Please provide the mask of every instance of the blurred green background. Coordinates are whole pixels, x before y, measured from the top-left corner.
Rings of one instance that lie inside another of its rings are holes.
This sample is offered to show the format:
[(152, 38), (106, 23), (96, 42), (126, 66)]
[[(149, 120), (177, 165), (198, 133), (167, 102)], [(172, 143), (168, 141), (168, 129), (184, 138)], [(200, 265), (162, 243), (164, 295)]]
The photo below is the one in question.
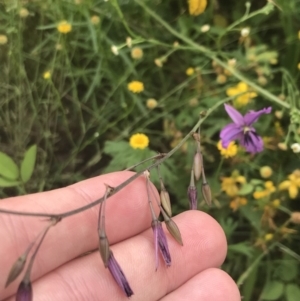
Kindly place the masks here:
[[(206, 176), (212, 191), (213, 205), (208, 209), (199, 196), (199, 207), (215, 217), (223, 227), (229, 243), (228, 256), (223, 268), (237, 281), (244, 301), (255, 300), (300, 300), (299, 260), (300, 186), (300, 105), (299, 96), (300, 52), (300, 0), (250, 1), (156, 0), (149, 1), (85, 0), (1, 0), (0, 8), (0, 197), (4, 197), (54, 189), (106, 172), (124, 169), (159, 152), (166, 153), (179, 144), (197, 122), (201, 113), (208, 112), (201, 126), (201, 146)], [(224, 151), (219, 144), (219, 132), (230, 120), (222, 106), (227, 101), (243, 113), (272, 106), (272, 113), (261, 117), (254, 127), (264, 140), (264, 152), (252, 156), (239, 146)], [(174, 215), (189, 208), (187, 190), (196, 142), (189, 138), (161, 168), (165, 186), (170, 191)], [(130, 143), (130, 138), (140, 132), (149, 138), (149, 145)], [(157, 173), (153, 171), (153, 181), (157, 183)]]

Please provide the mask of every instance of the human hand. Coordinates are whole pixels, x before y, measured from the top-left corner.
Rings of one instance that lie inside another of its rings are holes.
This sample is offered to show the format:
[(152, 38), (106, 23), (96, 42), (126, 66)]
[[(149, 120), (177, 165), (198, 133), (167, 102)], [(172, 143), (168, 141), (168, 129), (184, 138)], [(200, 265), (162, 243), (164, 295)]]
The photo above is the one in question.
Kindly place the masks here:
[[(133, 291), (132, 301), (152, 301), (156, 300), (167, 301), (197, 300), (210, 301), (240, 301), (240, 294), (233, 280), (224, 272), (218, 268), (223, 262), (226, 255), (226, 240), (223, 231), (217, 222), (208, 215), (200, 211), (187, 211), (173, 218), (180, 230), (184, 245), (180, 246), (166, 231), (172, 262), (171, 267), (167, 268), (160, 257), (160, 267), (155, 272), (155, 259), (153, 234), (145, 181), (144, 177), (140, 177), (107, 200), (106, 209), (106, 232), (115, 257), (122, 268)], [(34, 264), (32, 274), (33, 301), (114, 300), (128, 300), (123, 292), (117, 285), (109, 272), (103, 265), (98, 249), (98, 238), (97, 225), (99, 206), (93, 208), (65, 219), (50, 229), (39, 251)], [(114, 187), (130, 177), (133, 172), (117, 172), (93, 178), (61, 189), (7, 199), (0, 201), (0, 208), (28, 212), (62, 213), (90, 203), (104, 195), (105, 189), (104, 183)], [(15, 300), (14, 295), (21, 280), (21, 276), (4, 290), (4, 287), (9, 271), (16, 260), (41, 231), (45, 222), (42, 218), (0, 214), (0, 268), (0, 300)]]

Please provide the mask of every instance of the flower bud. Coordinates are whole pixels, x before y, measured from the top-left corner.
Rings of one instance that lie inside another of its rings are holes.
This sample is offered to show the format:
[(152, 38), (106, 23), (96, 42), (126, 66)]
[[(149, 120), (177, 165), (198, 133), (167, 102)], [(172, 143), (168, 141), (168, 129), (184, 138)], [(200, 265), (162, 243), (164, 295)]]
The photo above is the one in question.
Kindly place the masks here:
[(106, 231), (100, 230), (99, 231), (99, 249), (101, 257), (105, 267), (107, 268), (110, 255), (109, 243), (105, 232)]
[(194, 161), (193, 165), (194, 173), (196, 180), (199, 180), (201, 176), (202, 168), (202, 156), (200, 152), (200, 151), (197, 150), (197, 151), (194, 156)]
[(16, 301), (31, 301), (33, 300), (32, 287), (31, 282), (27, 280), (24, 279), (20, 284), (17, 291), (16, 296)]
[(168, 191), (165, 189), (164, 185), (161, 180), (161, 187), (160, 198), (161, 204), (164, 210), (167, 212), (168, 216), (172, 216), (172, 212), (170, 199)]
[(195, 185), (194, 176), (194, 172), (192, 168), (191, 173), (191, 177), (190, 184), (188, 188), (188, 195), (190, 207), (190, 210), (197, 210), (197, 202), (198, 204), (197, 195), (197, 189)]
[(25, 254), (21, 255), (13, 265), (8, 276), (5, 286), (6, 287), (18, 277), (23, 270), (26, 262), (27, 257), (27, 253), (23, 253)]
[(291, 222), (293, 222), (295, 224), (300, 224), (300, 212), (292, 212), (291, 215), (291, 219), (290, 217)]
[(175, 222), (166, 214), (162, 208), (161, 208), (162, 209), (161, 211), (168, 231), (173, 237), (180, 245), (183, 245), (181, 234), (179, 229)]
[(211, 206), (212, 200), (211, 194), (211, 190), (209, 184), (207, 182), (202, 184), (202, 194), (205, 201), (208, 206)]

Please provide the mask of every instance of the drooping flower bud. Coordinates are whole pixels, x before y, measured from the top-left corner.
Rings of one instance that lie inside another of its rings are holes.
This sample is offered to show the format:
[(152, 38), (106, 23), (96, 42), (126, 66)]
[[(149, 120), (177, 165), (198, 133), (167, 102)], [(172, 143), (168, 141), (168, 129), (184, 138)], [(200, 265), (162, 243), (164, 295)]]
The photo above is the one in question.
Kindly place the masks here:
[(108, 265), (109, 258), (110, 254), (109, 243), (104, 229), (99, 229), (98, 233), (99, 235), (99, 249), (101, 257), (105, 267), (109, 266)]
[(163, 208), (161, 208), (161, 212), (163, 216), (164, 220), (166, 224), (166, 226), (169, 232), (177, 242), (181, 245), (183, 245), (181, 234), (179, 229), (175, 222), (164, 212)]
[(188, 188), (188, 195), (190, 206), (190, 210), (197, 210), (197, 202), (198, 204), (197, 195), (197, 189), (195, 185), (194, 175), (194, 171), (192, 168), (191, 173), (191, 175), (190, 184)]
[(202, 183), (202, 194), (205, 201), (208, 206), (211, 206), (212, 201), (211, 190), (209, 185), (206, 181), (205, 183)]
[(120, 266), (116, 260), (112, 252), (110, 252), (110, 254), (108, 262), (108, 268), (111, 274), (119, 286), (123, 291), (126, 295), (128, 297), (132, 296), (133, 294), (133, 292), (127, 280), (125, 275)]
[(202, 171), (202, 156), (199, 150), (197, 148), (197, 151), (194, 156), (194, 160), (193, 164), (194, 174), (197, 181), (200, 179)]
[(20, 284), (17, 291), (16, 296), (16, 301), (32, 301), (33, 299), (32, 286), (30, 281), (26, 279), (24, 279)]
[(167, 240), (160, 221), (156, 220), (152, 221), (152, 227), (154, 234), (155, 249), (156, 265), (156, 269), (157, 271), (159, 259), (158, 258), (158, 249), (159, 247), (162, 256), (167, 266), (171, 266), (171, 258), (168, 246)]
[(160, 196), (161, 204), (162, 206), (169, 216), (172, 216), (172, 212), (170, 198), (169, 194), (164, 185), (161, 179), (161, 189)]
[(8, 276), (5, 286), (6, 287), (18, 277), (23, 270), (26, 262), (28, 253), (25, 253), (21, 255), (13, 265)]

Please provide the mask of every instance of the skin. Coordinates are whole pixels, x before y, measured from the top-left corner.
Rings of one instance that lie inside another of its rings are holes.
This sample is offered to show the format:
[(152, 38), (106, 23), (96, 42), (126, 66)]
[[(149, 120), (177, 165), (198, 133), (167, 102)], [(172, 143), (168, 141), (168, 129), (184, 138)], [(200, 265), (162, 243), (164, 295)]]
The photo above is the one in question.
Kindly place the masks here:
[[(225, 235), (219, 224), (210, 216), (200, 211), (188, 211), (173, 217), (180, 230), (184, 246), (180, 246), (166, 231), (167, 238), (172, 259), (172, 267), (166, 268), (160, 255), (158, 271), (155, 271), (155, 260), (153, 234), (151, 227), (151, 220), (144, 177), (140, 177), (109, 199), (106, 205), (106, 232), (116, 259), (122, 268), (134, 292), (131, 301), (175, 301), (194, 300), (217, 301), (240, 301), (241, 297), (236, 284), (226, 273), (219, 269), (225, 258), (227, 247)], [(108, 270), (104, 268), (98, 250), (97, 222), (99, 206), (96, 207), (64, 219), (49, 231), (36, 258), (31, 275), (33, 291), (33, 300), (45, 301), (120, 300), (129, 300), (114, 281)], [(97, 177), (57, 190), (1, 200), (0, 208), (22, 211), (53, 213), (60, 213), (77, 208), (91, 202), (104, 195), (105, 189), (104, 183), (114, 187), (131, 176), (133, 172), (117, 172)], [(42, 218), (0, 214), (0, 268), (0, 300), (15, 300), (14, 295), (23, 275), (19, 277), (4, 290), (6, 279), (12, 265), (29, 244), (48, 223)]]

